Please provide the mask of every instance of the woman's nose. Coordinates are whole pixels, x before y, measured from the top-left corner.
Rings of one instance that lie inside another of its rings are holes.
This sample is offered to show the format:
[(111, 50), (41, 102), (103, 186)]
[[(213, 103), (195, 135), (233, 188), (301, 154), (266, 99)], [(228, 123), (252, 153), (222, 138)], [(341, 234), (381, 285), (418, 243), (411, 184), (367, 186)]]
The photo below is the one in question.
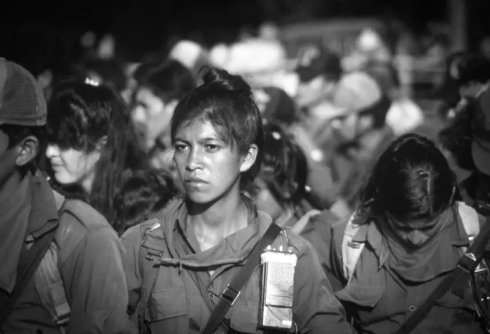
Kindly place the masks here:
[(58, 155), (59, 153), (59, 149), (58, 145), (52, 144), (48, 144), (46, 150), (46, 156), (49, 158), (51, 158)]
[(189, 153), (189, 155), (187, 161), (187, 168), (190, 170), (194, 170), (201, 167), (202, 166), (201, 155), (198, 149), (192, 149)]

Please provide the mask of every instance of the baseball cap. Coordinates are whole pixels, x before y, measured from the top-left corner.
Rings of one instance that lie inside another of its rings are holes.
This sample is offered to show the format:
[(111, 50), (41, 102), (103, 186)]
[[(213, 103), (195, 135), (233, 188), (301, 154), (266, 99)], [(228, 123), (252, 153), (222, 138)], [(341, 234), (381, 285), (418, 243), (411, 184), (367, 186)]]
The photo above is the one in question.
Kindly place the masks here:
[(475, 113), (472, 120), (472, 145), (471, 147), (473, 160), (478, 170), (485, 174), (490, 175), (490, 89), (486, 89), (483, 93), (480, 94), (477, 100), (477, 104), (475, 109)]
[(307, 45), (299, 51), (296, 69), (295, 70), (301, 82), (307, 82), (320, 75), (324, 75), (329, 77), (334, 80), (338, 78), (342, 72), (340, 57), (332, 51), (328, 50), (321, 46), (315, 45)]
[(0, 124), (9, 124), (27, 126), (40, 126), (45, 125), (47, 116), (46, 103), (43, 93), (32, 74), (28, 72), (25, 68), (13, 62), (0, 57)]
[(382, 96), (382, 93), (379, 86), (371, 76), (364, 72), (351, 72), (346, 74), (341, 78), (333, 95), (332, 102), (335, 106), (344, 110), (348, 113), (357, 112), (364, 110), (372, 106), (380, 100)]

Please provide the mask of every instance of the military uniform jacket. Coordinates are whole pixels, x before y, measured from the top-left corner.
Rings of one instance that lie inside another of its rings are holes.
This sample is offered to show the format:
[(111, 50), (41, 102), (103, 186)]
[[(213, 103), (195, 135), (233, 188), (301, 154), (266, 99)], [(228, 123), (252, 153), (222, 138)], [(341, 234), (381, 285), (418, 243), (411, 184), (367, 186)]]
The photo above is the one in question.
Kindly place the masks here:
[[(259, 212), (249, 218), (249, 223), (247, 227), (227, 237), (218, 245), (205, 251), (200, 251), (192, 231), (186, 224), (187, 211), (184, 200), (174, 199), (162, 212), (159, 220), (153, 220), (132, 228), (125, 233), (122, 238), (126, 251), (124, 262), (130, 297), (130, 311), (137, 312), (139, 308), (145, 325), (153, 333), (198, 333), (202, 331), (223, 290), (241, 268), (252, 248), (271, 224), (271, 218), (263, 213)], [(330, 285), (321, 269), (318, 258), (309, 242), (296, 234), (283, 232), (274, 241), (273, 246), (289, 243), (298, 257), (294, 279), (293, 319), (300, 332), (321, 333), (351, 333), (350, 325), (345, 321), (343, 308), (333, 295)], [(217, 333), (233, 332), (254, 333), (263, 333), (258, 327), (260, 288), (260, 271), (258, 265), (250, 279), (244, 286), (237, 300), (225, 317), (226, 326), (218, 327)], [(163, 245), (150, 266), (147, 262), (152, 256), (152, 251), (159, 247), (145, 246), (152, 242), (155, 246), (155, 241)], [(143, 283), (149, 270), (153, 272), (156, 278), (152, 283)], [(153, 241), (144, 236), (149, 229), (159, 232), (152, 237)], [(141, 256), (141, 251), (145, 252), (145, 256)]]

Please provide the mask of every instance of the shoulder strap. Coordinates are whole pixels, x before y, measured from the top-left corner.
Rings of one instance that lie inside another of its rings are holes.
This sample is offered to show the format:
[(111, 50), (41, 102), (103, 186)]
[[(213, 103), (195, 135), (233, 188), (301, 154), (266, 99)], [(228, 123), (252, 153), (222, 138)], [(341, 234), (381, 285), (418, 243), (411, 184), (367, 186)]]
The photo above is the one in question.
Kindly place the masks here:
[(458, 261), (458, 265), (450, 274), (446, 276), (425, 301), (406, 321), (395, 334), (407, 334), (411, 332), (429, 312), (432, 308), (437, 300), (439, 300), (454, 284), (458, 284), (468, 273), (472, 274), (483, 256), (484, 251), (490, 237), (490, 218), (487, 218), (480, 232), (470, 245), (466, 253)]
[(33, 275), (50, 246), (50, 245), (54, 238), (58, 224), (53, 224), (52, 229), (42, 236), (39, 240), (35, 241), (28, 251), (26, 252), (24, 257), (19, 265), (19, 274), (12, 294), (9, 296), (5, 293), (5, 300), (0, 300), (1, 309), (0, 312), (0, 328), (7, 319), (25, 288), (30, 281)]
[[(64, 283), (59, 268), (59, 245), (53, 239), (47, 252), (43, 258), (35, 274), (35, 280), (34, 282), (36, 290), (41, 300), (42, 305), (44, 305), (50, 314), (53, 320), (63, 333), (70, 319), (71, 309), (66, 295)], [(54, 192), (59, 216), (65, 211), (69, 211), (75, 215), (73, 208), (77, 201), (66, 199), (58, 193)]]
[(59, 247), (55, 242), (51, 242), (50, 246), (35, 274), (35, 279), (34, 283), (41, 302), (47, 309), (56, 325), (60, 327), (66, 326), (69, 322), (71, 310), (67, 299), (63, 281), (58, 266), (58, 258)]
[(208, 334), (213, 333), (220, 324), (228, 311), (234, 304), (240, 293), (243, 286), (250, 278), (253, 271), (260, 261), (260, 255), (266, 246), (272, 243), (281, 230), (279, 226), (272, 222), (271, 224), (261, 239), (257, 243), (252, 250), (245, 265), (241, 269), (234, 277), (222, 293), (220, 300), (209, 318), (204, 330), (202, 334)]

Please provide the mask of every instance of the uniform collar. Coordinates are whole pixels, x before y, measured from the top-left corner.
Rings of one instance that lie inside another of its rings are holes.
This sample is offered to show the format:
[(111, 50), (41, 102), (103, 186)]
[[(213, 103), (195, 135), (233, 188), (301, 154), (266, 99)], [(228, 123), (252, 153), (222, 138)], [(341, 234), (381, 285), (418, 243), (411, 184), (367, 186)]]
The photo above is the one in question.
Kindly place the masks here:
[(187, 223), (187, 208), (185, 202), (181, 197), (171, 201), (167, 207), (164, 214), (164, 234), (172, 257), (180, 259), (196, 266), (206, 266), (216, 261), (235, 262), (239, 262), (243, 260), (259, 239), (265, 232), (272, 221), (268, 215), (251, 207), (252, 213), (248, 215), (249, 222), (247, 227), (234, 233), (227, 237), (218, 245), (202, 252), (198, 250), (197, 243), (194, 236)]
[(380, 230), (377, 225), (376, 219), (374, 217), (370, 217), (365, 224), (361, 225), (359, 229), (352, 239), (353, 242), (361, 243), (365, 243), (369, 245), (373, 250), (377, 257), (379, 262), (379, 267), (382, 267), (386, 261), (388, 257), (389, 251), (386, 244), (383, 240), (383, 236)]
[[(377, 225), (381, 220), (373, 216), (369, 216), (365, 224), (362, 224), (352, 239), (352, 242), (359, 243), (366, 243), (372, 248), (378, 259), (380, 268), (385, 264), (389, 254), (389, 250), (387, 246), (382, 233)], [(451, 245), (456, 248), (465, 247), (469, 246), (469, 240), (461, 220), (457, 211), (457, 207), (453, 205), (451, 209), (453, 213), (455, 222), (451, 229)]]

